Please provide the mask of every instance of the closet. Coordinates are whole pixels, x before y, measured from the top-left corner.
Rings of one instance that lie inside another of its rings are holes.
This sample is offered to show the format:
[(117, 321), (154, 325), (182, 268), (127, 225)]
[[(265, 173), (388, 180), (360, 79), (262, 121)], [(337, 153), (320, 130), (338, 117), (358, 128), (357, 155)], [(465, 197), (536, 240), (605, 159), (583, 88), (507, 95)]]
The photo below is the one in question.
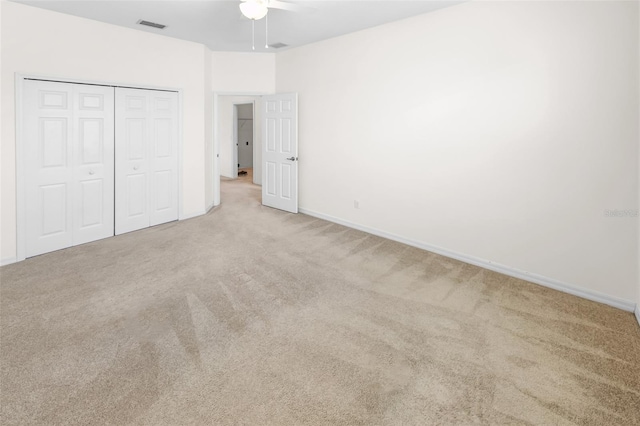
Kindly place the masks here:
[(28, 257), (175, 220), (178, 216), (178, 97), (176, 92), (137, 89), (25, 79), (22, 94), (21, 141), (24, 154), (25, 253)]

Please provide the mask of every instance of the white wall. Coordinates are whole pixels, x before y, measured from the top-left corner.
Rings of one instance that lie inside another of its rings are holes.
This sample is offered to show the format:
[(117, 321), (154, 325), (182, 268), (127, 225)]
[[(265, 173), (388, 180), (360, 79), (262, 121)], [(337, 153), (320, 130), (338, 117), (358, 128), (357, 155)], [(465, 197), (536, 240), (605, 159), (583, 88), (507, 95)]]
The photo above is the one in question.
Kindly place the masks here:
[(5, 263), (16, 256), (16, 215), (14, 74), (25, 73), (57, 78), (77, 79), (116, 83), (146, 87), (150, 86), (183, 89), (183, 160), (182, 187), (183, 217), (201, 214), (205, 208), (205, 109), (205, 46), (198, 44), (169, 38), (10, 2), (2, 1), (2, 76), (2, 129), (0, 145), (2, 150), (2, 185), (0, 189), (2, 242), (0, 248), (0, 258)]
[[(637, 262), (638, 272), (636, 305), (635, 314), (636, 314), (636, 318), (640, 326), (640, 258)], [(638, 149), (638, 159), (637, 170), (638, 184), (638, 206), (640, 209), (640, 147)], [(640, 252), (640, 216), (638, 219), (638, 226), (637, 230), (638, 240), (638, 249)], [(640, 84), (638, 84), (637, 89), (637, 100), (640, 104)], [(638, 67), (640, 70), (640, 45), (638, 51)], [(640, 23), (640, 6), (637, 11), (638, 21)], [(640, 140), (638, 142), (640, 146)], [(640, 129), (640, 123), (639, 124), (638, 123)]]
[[(438, 248), (458, 256), (537, 280), (630, 309), (638, 298), (638, 219), (605, 217), (604, 209), (630, 209), (638, 207), (638, 2), (469, 2), (413, 18), (276, 54), (277, 92), (299, 92), (300, 207), (306, 211), (398, 237), (419, 245)], [(360, 209), (354, 209), (354, 200), (360, 200)]]
[(269, 94), (274, 93), (275, 87), (275, 54), (266, 53), (212, 52), (213, 90), (219, 92), (239, 94)]

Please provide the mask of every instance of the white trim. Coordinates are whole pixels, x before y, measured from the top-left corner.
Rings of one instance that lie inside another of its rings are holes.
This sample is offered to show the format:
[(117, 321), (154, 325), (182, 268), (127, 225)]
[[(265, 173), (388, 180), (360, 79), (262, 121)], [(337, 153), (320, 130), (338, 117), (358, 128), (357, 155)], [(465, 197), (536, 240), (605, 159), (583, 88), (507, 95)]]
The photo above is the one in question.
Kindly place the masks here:
[(22, 123), (23, 119), (22, 114), (22, 102), (24, 87), (24, 82), (26, 77), (16, 73), (15, 78), (15, 143), (16, 155), (15, 159), (16, 163), (16, 257), (16, 261), (21, 261), (26, 259), (26, 246), (25, 242), (26, 236), (26, 213), (25, 174), (25, 166), (24, 162), (25, 155), (22, 140)]
[[(252, 135), (253, 139), (252, 148), (252, 167), (255, 172), (257, 160), (256, 140), (258, 139), (256, 132), (257, 124), (258, 120), (256, 112), (256, 98), (252, 102)], [(252, 183), (257, 185), (256, 180), (257, 178), (254, 172), (252, 178)], [(262, 140), (260, 134), (260, 149), (262, 149)]]
[(111, 81), (87, 80), (74, 78), (60, 77), (48, 75), (48, 76), (33, 74), (16, 73), (16, 77), (23, 79), (32, 79), (75, 84), (83, 84), (94, 85), (109, 86), (135, 89), (156, 90), (180, 92), (182, 89), (174, 87), (165, 87), (150, 85), (144, 85), (136, 83), (132, 83)]
[(15, 258), (8, 258), (0, 260), (0, 266), (4, 266), (18, 262), (18, 259), (14, 257)]
[(635, 316), (638, 323), (640, 326), (640, 303), (638, 304), (636, 304), (635, 311)]
[(224, 91), (214, 91), (214, 95), (221, 96), (261, 96), (274, 94), (275, 93), (267, 92), (236, 92), (232, 91), (228, 92)]
[(212, 202), (210, 205), (208, 205), (206, 209), (204, 214), (208, 213), (212, 209), (217, 206), (217, 205)]
[[(219, 153), (218, 123), (218, 96), (214, 91), (212, 102), (213, 126), (212, 151), (213, 160), (212, 165), (213, 169), (211, 178), (213, 181), (213, 205), (220, 205), (220, 176)], [(205, 151), (206, 153), (206, 146)]]
[(181, 88), (178, 91), (178, 164), (179, 168), (178, 179), (178, 219), (181, 220), (184, 215), (183, 190), (183, 175), (185, 168), (183, 162), (183, 92)]
[(179, 219), (180, 221), (185, 220), (191, 219), (196, 217), (201, 216), (207, 213), (208, 212), (204, 210), (193, 213), (189, 214), (188, 214), (184, 216)]
[(253, 96), (254, 99), (249, 102), (233, 103), (233, 140), (236, 143), (235, 150), (232, 142), (233, 163), (232, 166), (232, 171), (233, 179), (237, 179), (239, 170), (239, 145), (240, 147), (238, 120), (239, 122), (238, 111), (238, 107), (244, 105), (252, 105), (252, 136), (254, 142), (252, 148), (252, 164), (255, 165), (256, 157), (255, 147), (256, 133), (256, 119), (255, 108), (257, 96)]
[(231, 178), (236, 179), (238, 178), (238, 172), (239, 164), (238, 166), (239, 157), (238, 153), (239, 147), (239, 142), (238, 135), (239, 131), (238, 126), (238, 106), (242, 104), (233, 103), (232, 123), (233, 133), (231, 144), (232, 169)]
[[(453, 251), (379, 230), (300, 207), (299, 212), (311, 216), (355, 229), (381, 237), (425, 250), (490, 270), (537, 284), (586, 299), (618, 308), (627, 311), (632, 312), (635, 306), (633, 302), (604, 294), (594, 291), (585, 289), (540, 275), (472, 256)], [(638, 311), (636, 307), (636, 316), (638, 316)]]

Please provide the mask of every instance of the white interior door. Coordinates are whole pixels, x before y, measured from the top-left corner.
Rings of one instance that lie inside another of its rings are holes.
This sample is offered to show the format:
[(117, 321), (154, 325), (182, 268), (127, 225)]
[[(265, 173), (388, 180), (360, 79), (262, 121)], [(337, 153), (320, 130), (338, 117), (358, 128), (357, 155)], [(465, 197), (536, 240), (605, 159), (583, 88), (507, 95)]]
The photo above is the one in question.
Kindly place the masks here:
[(262, 160), (263, 168), (262, 173), (263, 177), (262, 184), (262, 203), (267, 206), (295, 213), (298, 213), (298, 148), (297, 125), (297, 94), (281, 94), (275, 95), (263, 96), (263, 105), (262, 126), (263, 156)]
[(116, 218), (115, 222), (116, 235), (171, 221), (178, 219), (178, 93), (150, 90), (116, 88)]
[(53, 82), (26, 80), (24, 86), (22, 122), (24, 157), (26, 209), (26, 230), (25, 253), (28, 257), (107, 237), (113, 235), (113, 88)]

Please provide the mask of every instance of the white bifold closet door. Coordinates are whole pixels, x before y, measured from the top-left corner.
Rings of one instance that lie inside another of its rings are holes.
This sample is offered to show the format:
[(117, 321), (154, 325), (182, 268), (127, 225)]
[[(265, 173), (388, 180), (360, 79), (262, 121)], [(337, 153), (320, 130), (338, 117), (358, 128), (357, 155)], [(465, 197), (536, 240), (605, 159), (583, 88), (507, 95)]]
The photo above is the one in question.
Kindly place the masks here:
[(114, 231), (114, 89), (111, 87), (27, 80), (24, 85), (22, 124), (22, 141), (24, 153), (26, 220), (26, 230), (25, 253), (28, 257), (112, 236)]
[(136, 89), (116, 88), (116, 175), (115, 184), (116, 204), (115, 233), (120, 234), (171, 221), (178, 219), (178, 94), (174, 92)]

